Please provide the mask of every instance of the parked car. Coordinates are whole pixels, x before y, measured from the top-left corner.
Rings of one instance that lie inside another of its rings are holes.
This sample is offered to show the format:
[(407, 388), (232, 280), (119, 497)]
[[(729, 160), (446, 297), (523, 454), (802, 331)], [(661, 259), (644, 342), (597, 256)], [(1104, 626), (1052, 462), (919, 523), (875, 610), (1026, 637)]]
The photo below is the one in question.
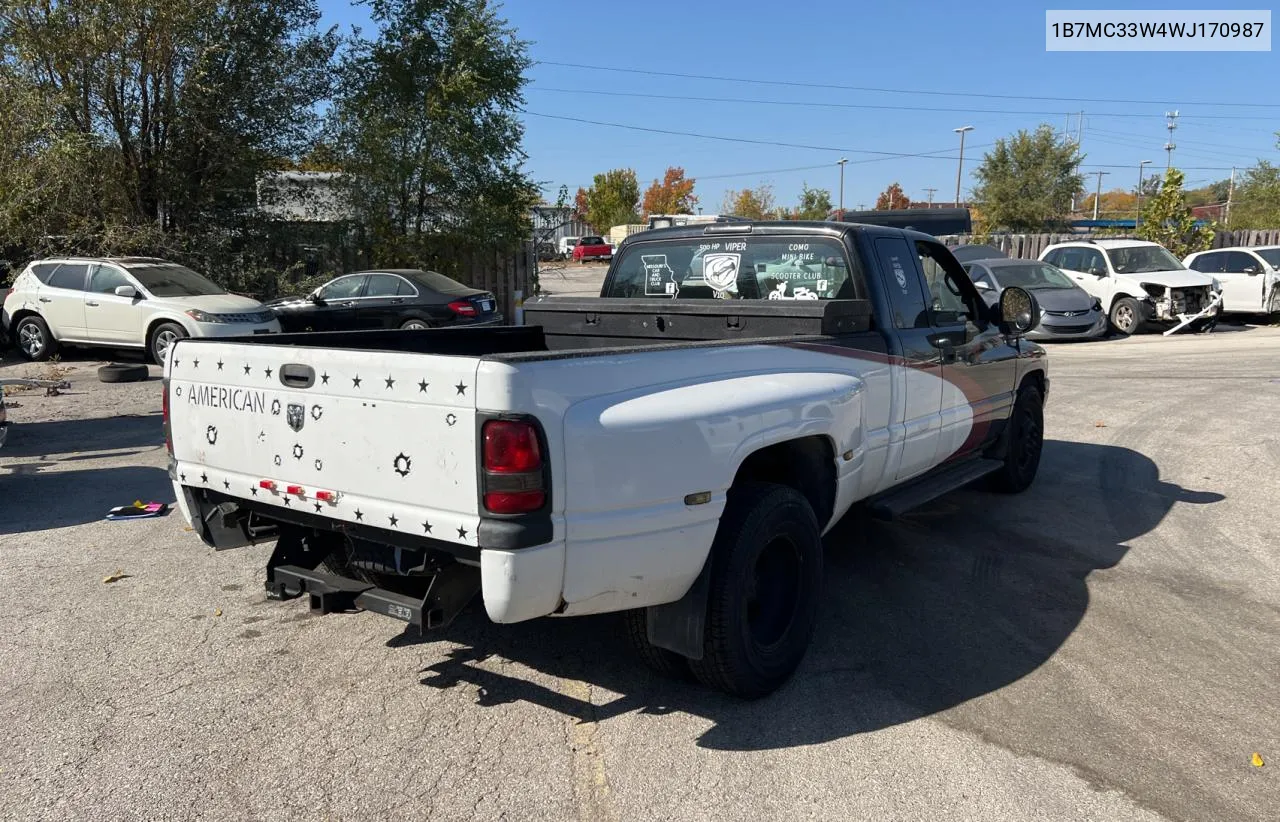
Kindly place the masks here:
[[(803, 659), (818, 619), (824, 589), (822, 536), (859, 500), (872, 515), (889, 519), (976, 480), (1010, 494), (1030, 487), (1040, 461), (1049, 381), (1044, 348), (1016, 337), (1032, 328), (1039, 311), (1033, 292), (1010, 286), (991, 309), (946, 247), (921, 232), (845, 223), (769, 221), (653, 229), (624, 239), (596, 299), (551, 298), (525, 305), (527, 326), (180, 342), (165, 371), (169, 469), (181, 514), (206, 544), (226, 549), (275, 538), (266, 573), (267, 596), (282, 600), (304, 595), (317, 613), (366, 608), (429, 630), (446, 626), (477, 593), (494, 623), (622, 611), (640, 657), (662, 671), (691, 672), (707, 685), (747, 698), (778, 689)], [(698, 249), (707, 247), (704, 289), (675, 289)], [(816, 293), (807, 264), (824, 265), (833, 281)], [(203, 362), (221, 359), (237, 366), (211, 373)]]
[(560, 237), (558, 244), (558, 251), (561, 259), (571, 259), (573, 249), (577, 244), (580, 238), (571, 236)]
[(587, 236), (581, 238), (574, 246), (572, 252), (572, 258), (580, 263), (590, 259), (611, 259), (613, 255), (613, 249), (607, 240), (598, 236)]
[(1108, 318), (1099, 300), (1074, 283), (1064, 272), (1052, 265), (1041, 261), (1001, 257), (996, 259), (986, 259), (964, 264), (967, 272), (988, 303), (993, 304), (1004, 287), (1017, 286), (1033, 292), (1041, 308), (1038, 324), (1025, 336), (1034, 340), (1085, 339), (1098, 338), (1108, 334)]
[(82, 345), (145, 350), (153, 361), (161, 365), (172, 342), (187, 337), (222, 337), (279, 332), (281, 327), (272, 312), (255, 299), (231, 294), (190, 268), (163, 259), (140, 257), (116, 258), (60, 258), (39, 260), (29, 264), (15, 280), (3, 306), (9, 335), (27, 359), (44, 361), (61, 346)]
[(1183, 262), (1190, 269), (1210, 275), (1219, 281), (1223, 290), (1223, 311), (1229, 313), (1280, 313), (1280, 245), (1255, 247), (1235, 247), (1199, 252), (1188, 255)]
[(1135, 334), (1162, 327), (1168, 328), (1180, 323), (1184, 317), (1197, 317), (1190, 326), (1193, 331), (1212, 330), (1221, 309), (1221, 284), (1214, 277), (1189, 270), (1165, 248), (1154, 242), (1137, 240), (1103, 239), (1074, 241), (1048, 246), (1039, 259), (1062, 269), (1087, 292), (1098, 299), (1107, 311), (1112, 328), (1123, 334)]
[(394, 328), (410, 330), (478, 324), (501, 324), (504, 318), (492, 293), (467, 286), (440, 273), (415, 269), (384, 269), (352, 273), (338, 277), (300, 298), (282, 298), (270, 301), (265, 305), (274, 312), (285, 331), (327, 331)]

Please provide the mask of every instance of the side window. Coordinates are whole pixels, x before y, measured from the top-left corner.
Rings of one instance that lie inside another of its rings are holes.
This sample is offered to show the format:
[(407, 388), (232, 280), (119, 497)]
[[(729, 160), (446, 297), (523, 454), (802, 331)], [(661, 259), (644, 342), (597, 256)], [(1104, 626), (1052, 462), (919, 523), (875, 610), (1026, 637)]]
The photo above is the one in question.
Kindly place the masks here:
[(31, 271), (41, 284), (48, 284), (54, 270), (58, 267), (56, 263), (46, 263), (33, 265)]
[(980, 308), (977, 304), (977, 293), (961, 267), (941, 246), (923, 241), (915, 241), (920, 263), (931, 296), (934, 325), (945, 325), (967, 322), (981, 328), (984, 324)]
[(88, 266), (87, 264), (61, 264), (52, 274), (47, 283), (51, 287), (82, 291), (85, 289), (85, 282)]
[(917, 271), (912, 262), (912, 252), (905, 239), (881, 237), (875, 240), (877, 257), (883, 274), (888, 300), (894, 315), (894, 325), (898, 328), (921, 328), (929, 326), (927, 304)]
[(355, 275), (338, 278), (322, 288), (320, 292), (321, 299), (329, 301), (355, 298), (358, 295), (365, 279), (364, 275)]
[(413, 297), (418, 295), (416, 288), (406, 280), (400, 277), (396, 296), (409, 297)]
[(1221, 255), (1214, 253), (1207, 253), (1199, 255), (1192, 260), (1188, 266), (1189, 269), (1201, 272), (1209, 273), (1215, 271), (1216, 259)]
[(1043, 261), (1055, 266), (1062, 267), (1061, 261), (1064, 253), (1064, 249), (1054, 249), (1044, 256), (1044, 260)]
[(113, 294), (117, 286), (133, 285), (123, 271), (114, 267), (102, 265), (95, 270), (90, 281), (89, 291), (100, 294)]
[(1261, 267), (1257, 260), (1251, 255), (1247, 253), (1238, 251), (1228, 253), (1225, 269), (1226, 273), (1244, 273), (1247, 269), (1251, 269), (1256, 272), (1261, 271)]
[(373, 274), (368, 276), (368, 280), (363, 297), (379, 297), (383, 298), (396, 296), (403, 281), (400, 277), (388, 274)]
[(1107, 273), (1107, 268), (1106, 263), (1101, 252), (1096, 249), (1081, 249), (1081, 267), (1078, 269), (1087, 273), (1096, 273), (1094, 272)]
[(1075, 271), (1083, 271), (1082, 249), (1073, 247), (1056, 250), (1057, 261), (1050, 263), (1064, 269)]

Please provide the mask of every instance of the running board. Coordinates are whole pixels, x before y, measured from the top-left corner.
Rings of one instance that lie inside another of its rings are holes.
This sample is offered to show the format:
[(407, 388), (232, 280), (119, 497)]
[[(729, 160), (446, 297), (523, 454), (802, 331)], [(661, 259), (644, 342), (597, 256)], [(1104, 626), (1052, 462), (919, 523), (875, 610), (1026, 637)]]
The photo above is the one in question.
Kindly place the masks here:
[(1005, 463), (994, 459), (981, 458), (967, 461), (931, 474), (873, 499), (868, 504), (868, 511), (875, 519), (892, 520), (939, 497), (963, 487), (1000, 469)]
[(354, 610), (368, 610), (410, 623), (421, 629), (433, 629), (447, 627), (480, 589), (479, 569), (456, 562), (443, 568), (433, 577), (425, 597), (421, 600), (381, 588), (371, 584), (292, 565), (282, 565), (271, 568), (266, 585), (268, 598), (279, 600), (291, 599), (307, 595), (312, 613), (325, 614)]

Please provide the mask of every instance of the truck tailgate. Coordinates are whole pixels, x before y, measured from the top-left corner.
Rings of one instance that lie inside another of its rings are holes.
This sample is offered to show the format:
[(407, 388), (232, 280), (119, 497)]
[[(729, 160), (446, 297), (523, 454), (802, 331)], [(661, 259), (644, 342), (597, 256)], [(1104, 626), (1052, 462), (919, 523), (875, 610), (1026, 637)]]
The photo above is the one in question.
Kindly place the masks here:
[(474, 546), (479, 517), (475, 405), (476, 357), (185, 340), (176, 345), (166, 367), (170, 423), (178, 483), (328, 518)]

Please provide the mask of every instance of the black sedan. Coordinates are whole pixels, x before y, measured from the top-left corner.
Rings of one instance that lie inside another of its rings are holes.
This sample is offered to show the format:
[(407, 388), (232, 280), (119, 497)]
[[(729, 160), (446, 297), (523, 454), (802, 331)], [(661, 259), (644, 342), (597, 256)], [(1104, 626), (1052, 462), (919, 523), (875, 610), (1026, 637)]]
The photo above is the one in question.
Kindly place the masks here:
[(493, 293), (466, 286), (437, 272), (412, 269), (386, 269), (348, 274), (334, 279), (302, 298), (282, 298), (265, 303), (276, 313), (284, 332), (389, 329), (421, 329), (479, 324), (502, 324), (504, 320)]
[(1025, 336), (1033, 340), (1095, 339), (1105, 336), (1108, 330), (1108, 318), (1098, 300), (1077, 285), (1059, 269), (1050, 264), (1035, 260), (1000, 258), (965, 262), (964, 267), (988, 304), (994, 304), (1002, 288), (1017, 286), (1031, 291), (1040, 305), (1041, 314), (1040, 323)]

